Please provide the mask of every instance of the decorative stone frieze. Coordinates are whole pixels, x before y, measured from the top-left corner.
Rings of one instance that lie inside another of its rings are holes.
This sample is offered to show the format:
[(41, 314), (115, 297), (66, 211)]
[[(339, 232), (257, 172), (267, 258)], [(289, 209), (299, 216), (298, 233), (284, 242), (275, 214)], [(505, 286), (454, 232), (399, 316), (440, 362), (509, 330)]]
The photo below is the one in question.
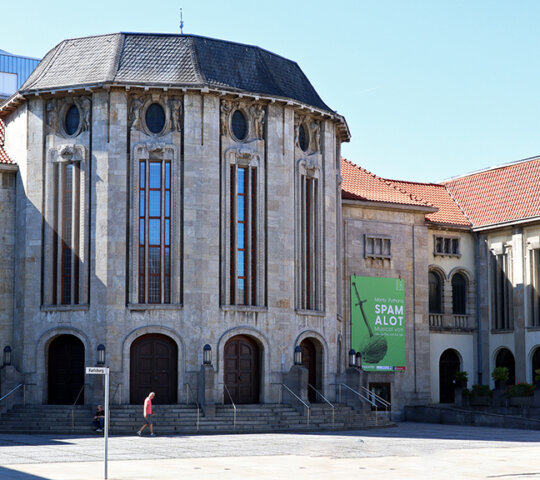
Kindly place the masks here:
[(247, 143), (256, 140), (264, 140), (264, 128), (266, 116), (266, 108), (260, 103), (245, 101), (240, 101), (222, 100), (220, 110), (220, 130), (222, 135), (229, 136), (234, 140), (239, 141), (234, 137), (231, 126), (232, 116), (237, 109), (242, 112), (246, 119), (248, 131), (245, 138), (240, 142)]
[[(72, 138), (76, 137), (85, 131), (89, 131), (90, 125), (91, 109), (92, 103), (89, 96), (83, 96), (79, 97), (67, 97), (59, 99), (52, 99), (47, 102), (46, 107), (46, 122), (48, 134), (56, 134), (66, 138)], [(77, 109), (79, 114), (79, 124), (73, 133), (69, 134), (65, 128), (65, 118), (69, 108), (74, 105)]]
[(300, 126), (303, 126), (305, 134), (309, 135), (308, 142), (308, 146), (304, 153), (310, 155), (320, 151), (320, 146), (321, 126), (319, 120), (312, 119), (306, 115), (295, 115), (295, 121), (294, 125), (295, 129), (295, 146), (299, 149), (301, 149), (300, 142)]
[(86, 160), (87, 151), (86, 147), (82, 145), (78, 144), (63, 144), (50, 149), (50, 157), (52, 162), (80, 162)]
[[(133, 94), (130, 98), (129, 112), (128, 117), (128, 123), (131, 129), (138, 130), (143, 132), (150, 136), (159, 137), (171, 132), (177, 131), (180, 132), (182, 128), (183, 103), (181, 98), (158, 94), (153, 94), (148, 96)], [(147, 109), (154, 103), (159, 104), (163, 109), (165, 116), (164, 128), (158, 133), (151, 132), (148, 128), (145, 117)]]

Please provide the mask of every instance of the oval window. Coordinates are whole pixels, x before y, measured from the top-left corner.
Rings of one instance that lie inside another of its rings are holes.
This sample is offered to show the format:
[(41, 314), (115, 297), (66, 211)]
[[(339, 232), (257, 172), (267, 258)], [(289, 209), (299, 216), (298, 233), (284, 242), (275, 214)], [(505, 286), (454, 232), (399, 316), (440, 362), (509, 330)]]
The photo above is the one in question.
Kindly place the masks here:
[(155, 134), (160, 133), (163, 129), (165, 125), (165, 113), (163, 107), (157, 103), (153, 103), (147, 108), (145, 116), (146, 125), (149, 131)]
[(307, 133), (306, 130), (303, 125), (299, 125), (298, 138), (298, 142), (300, 147), (302, 151), (306, 152), (308, 148), (309, 144), (309, 138)]
[(77, 131), (79, 127), (80, 121), (80, 116), (79, 109), (75, 105), (71, 105), (66, 112), (64, 126), (65, 130), (68, 135), (74, 135)]
[(232, 120), (231, 124), (233, 133), (237, 140), (244, 140), (247, 134), (247, 123), (246, 119), (244, 115), (240, 110), (236, 110), (232, 116)]

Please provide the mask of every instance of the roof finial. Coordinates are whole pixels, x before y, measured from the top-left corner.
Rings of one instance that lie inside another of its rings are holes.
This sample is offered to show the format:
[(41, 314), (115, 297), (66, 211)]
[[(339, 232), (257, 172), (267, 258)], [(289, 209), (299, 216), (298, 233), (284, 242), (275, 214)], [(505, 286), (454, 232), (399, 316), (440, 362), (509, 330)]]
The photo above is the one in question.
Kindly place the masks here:
[(180, 34), (183, 35), (183, 27), (184, 25), (182, 13), (182, 8), (180, 8)]

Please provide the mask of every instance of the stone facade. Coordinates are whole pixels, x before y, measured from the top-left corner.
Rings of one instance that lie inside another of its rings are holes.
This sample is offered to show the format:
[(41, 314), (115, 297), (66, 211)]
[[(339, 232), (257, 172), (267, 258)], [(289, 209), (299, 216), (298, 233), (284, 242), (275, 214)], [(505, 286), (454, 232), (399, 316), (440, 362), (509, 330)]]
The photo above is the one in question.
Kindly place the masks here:
[[(430, 401), (430, 345), (429, 340), (427, 280), (428, 250), (428, 229), (425, 223), (425, 214), (431, 209), (419, 207), (400, 207), (396, 205), (374, 205), (369, 202), (343, 201), (344, 250), (343, 292), (349, 292), (349, 280), (351, 275), (359, 275), (376, 277), (399, 278), (405, 280), (405, 309), (406, 327), (405, 334), (406, 356), (406, 370), (394, 372), (369, 372), (369, 383), (389, 384), (392, 409), (399, 412), (405, 405), (422, 404)], [(388, 237), (391, 243), (391, 259), (378, 259), (366, 258), (365, 252), (364, 235), (374, 235)], [(345, 323), (349, 324), (350, 296), (345, 294), (344, 317)]]
[[(318, 348), (319, 388), (332, 399), (334, 389), (330, 387), (338, 368), (337, 337), (344, 337), (345, 327), (337, 319), (336, 282), (339, 253), (336, 241), (339, 165), (335, 157), (339, 140), (334, 118), (279, 103), (196, 92), (170, 94), (159, 90), (110, 89), (82, 95), (60, 95), (31, 98), (21, 110), (7, 118), (7, 131), (12, 145), (29, 141), (26, 155), (18, 156), (20, 187), (17, 191), (18, 222), (15, 278), (20, 279), (15, 297), (17, 302), (11, 334), (10, 312), (2, 306), (6, 342), (13, 346), (14, 362), (29, 382), (37, 385), (29, 394), (32, 402), (46, 403), (50, 397), (48, 378), (48, 351), (52, 341), (62, 335), (71, 335), (83, 342), (85, 366), (97, 363), (97, 345), (105, 345), (115, 402), (128, 403), (134, 398), (130, 392), (130, 353), (133, 342), (146, 334), (162, 334), (173, 340), (179, 350), (175, 400), (184, 402), (189, 391), (197, 391), (203, 344), (212, 346), (217, 391), (224, 382), (224, 349), (228, 340), (240, 334), (254, 339), (260, 352), (260, 402), (277, 402), (283, 372), (292, 367), (294, 347), (308, 337)], [(166, 159), (171, 162), (172, 206), (171, 236), (172, 242), (171, 302), (160, 304), (139, 303), (138, 272), (139, 162), (151, 159)], [(230, 165), (243, 162), (258, 168), (257, 227), (257, 292), (255, 305), (233, 305), (228, 300), (228, 204)], [(317, 233), (321, 248), (316, 270), (319, 277), (317, 309), (299, 309), (296, 290), (298, 257), (297, 179), (300, 165), (307, 163), (316, 171), (320, 187)], [(78, 206), (73, 208), (77, 234), (73, 244), (78, 270), (77, 297), (63, 303), (60, 292), (65, 287), (54, 272), (62, 268), (57, 237), (62, 230), (58, 207), (60, 187), (67, 164), (77, 165)], [(229, 119), (223, 120), (223, 104), (245, 111), (250, 124), (248, 138), (239, 143), (228, 130)], [(144, 109), (157, 102), (168, 112), (163, 134), (154, 135), (144, 125)], [(299, 116), (317, 126), (308, 153), (297, 147), (295, 120)], [(61, 122), (72, 104), (80, 110), (81, 125), (69, 136)], [(101, 395), (99, 379), (90, 379), (83, 401), (91, 404)], [(21, 116), (28, 125), (28, 130), (16, 128)], [(5, 270), (7, 286), (13, 276)]]

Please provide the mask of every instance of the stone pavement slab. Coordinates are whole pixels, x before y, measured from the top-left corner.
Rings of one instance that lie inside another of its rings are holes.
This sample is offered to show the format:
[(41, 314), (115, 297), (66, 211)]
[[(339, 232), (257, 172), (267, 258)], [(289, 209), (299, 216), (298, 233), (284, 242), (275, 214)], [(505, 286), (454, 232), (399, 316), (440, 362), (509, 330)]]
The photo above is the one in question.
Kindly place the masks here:
[[(540, 432), (532, 431), (411, 423), (401, 423), (395, 428), (324, 433), (181, 436), (159, 437), (112, 437), (109, 441), (108, 479), (112, 480), (137, 479), (237, 479), (241, 476), (257, 479), (327, 479), (357, 477), (363, 479), (427, 479), (431, 480), (484, 479), (540, 479)], [(103, 439), (98, 437), (84, 437), (29, 435), (0, 435), (0, 479), (27, 480), (84, 480), (104, 478)]]

